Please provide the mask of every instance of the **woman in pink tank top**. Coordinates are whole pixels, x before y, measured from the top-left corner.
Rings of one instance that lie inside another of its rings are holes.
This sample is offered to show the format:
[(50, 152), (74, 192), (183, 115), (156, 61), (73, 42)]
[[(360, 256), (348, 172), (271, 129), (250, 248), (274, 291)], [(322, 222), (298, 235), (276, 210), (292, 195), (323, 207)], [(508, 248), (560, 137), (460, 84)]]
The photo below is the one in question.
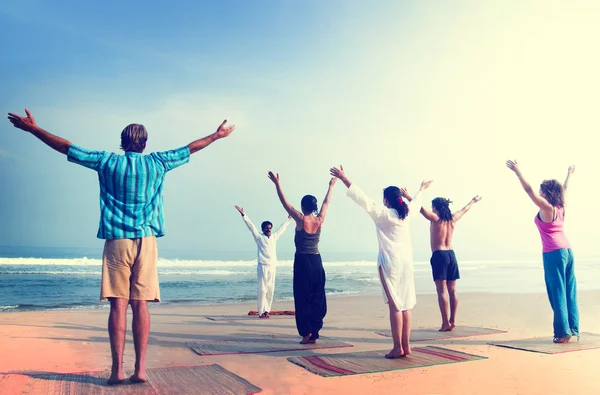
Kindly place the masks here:
[(540, 186), (538, 194), (524, 178), (515, 159), (506, 162), (508, 168), (516, 174), (523, 188), (533, 202), (539, 207), (539, 211), (534, 220), (541, 237), (545, 281), (548, 295), (554, 314), (554, 343), (567, 343), (573, 335), (579, 337), (579, 317), (577, 301), (576, 280), (574, 270), (574, 259), (570, 244), (564, 232), (564, 196), (570, 176), (575, 170), (575, 166), (570, 166), (564, 184), (562, 184), (556, 180), (544, 180)]

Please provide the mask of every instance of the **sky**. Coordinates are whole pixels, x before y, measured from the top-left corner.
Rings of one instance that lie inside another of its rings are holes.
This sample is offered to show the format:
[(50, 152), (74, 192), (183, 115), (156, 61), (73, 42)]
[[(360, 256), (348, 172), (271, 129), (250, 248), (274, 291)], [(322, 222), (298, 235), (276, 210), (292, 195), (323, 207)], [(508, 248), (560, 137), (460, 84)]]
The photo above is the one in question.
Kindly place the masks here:
[[(314, 194), (321, 202), (326, 192), (330, 166), (343, 164), (349, 178), (378, 202), (386, 185), (397, 185), (415, 192), (423, 178), (435, 180), (423, 199), (426, 204), (437, 195), (450, 198), (458, 210), (477, 194), (484, 196), (458, 224), (453, 245), (460, 259), (478, 260), (537, 259), (542, 247), (532, 219), (537, 211), (504, 163), (508, 159), (517, 159), (525, 176), (536, 188), (543, 179), (564, 179), (569, 165), (577, 165), (567, 196), (567, 232), (577, 257), (598, 257), (594, 208), (599, 195), (597, 154), (599, 122), (597, 106), (600, 89), (600, 25), (600, 3), (593, 1), (419, 2), (338, 0), (291, 2), (287, 1), (121, 2), (34, 1), (7, 1), (0, 10), (0, 43), (4, 51), (0, 65), (0, 109), (21, 114), (27, 106), (41, 127), (85, 148), (119, 152), (120, 132), (129, 123), (143, 123), (150, 134), (146, 152), (170, 150), (212, 133), (224, 118), (237, 125), (234, 134), (193, 155), (189, 164), (168, 173), (164, 192), (167, 235), (158, 242), (161, 251), (195, 251), (198, 259), (217, 259), (227, 251), (252, 260), (253, 241), (233, 205), (241, 205), (256, 223), (269, 219), (277, 226), (286, 215), (267, 176), (269, 169), (279, 173), (285, 194), (297, 207), (303, 194)], [(6, 121), (0, 123), (0, 246), (102, 247), (102, 241), (95, 238), (99, 219), (99, 187), (95, 172), (67, 162), (66, 158)], [(377, 244), (372, 220), (346, 196), (345, 185), (336, 184), (321, 239), (321, 253), (376, 258)], [(427, 259), (430, 253), (427, 220), (415, 215), (410, 226), (416, 259)], [(279, 242), (280, 259), (294, 251), (291, 227)]]

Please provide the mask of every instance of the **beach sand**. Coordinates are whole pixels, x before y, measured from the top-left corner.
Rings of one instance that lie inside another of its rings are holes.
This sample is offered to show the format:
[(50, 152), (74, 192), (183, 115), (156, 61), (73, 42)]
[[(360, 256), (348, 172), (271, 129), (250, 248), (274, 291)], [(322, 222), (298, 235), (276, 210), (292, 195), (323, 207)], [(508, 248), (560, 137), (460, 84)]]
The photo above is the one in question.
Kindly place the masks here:
[[(151, 308), (152, 326), (148, 352), (148, 367), (153, 368), (217, 363), (263, 389), (263, 394), (600, 394), (597, 361), (600, 357), (600, 349), (550, 355), (503, 348), (487, 345), (490, 340), (503, 340), (552, 335), (552, 312), (545, 294), (468, 294), (460, 295), (458, 324), (503, 329), (509, 332), (500, 334), (414, 343), (413, 347), (429, 344), (489, 357), (484, 360), (403, 370), (329, 378), (321, 377), (287, 361), (285, 357), (294, 356), (391, 349), (391, 339), (375, 334), (377, 330), (389, 330), (388, 312), (381, 296), (359, 296), (328, 298), (328, 313), (322, 335), (351, 343), (355, 347), (239, 355), (199, 356), (186, 346), (186, 341), (249, 337), (255, 334), (278, 334), (297, 335), (294, 319), (284, 319), (229, 321), (211, 321), (204, 317), (212, 315), (243, 315), (257, 307), (253, 304), (204, 306), (192, 305), (158, 305)], [(0, 314), (0, 372), (75, 372), (105, 370), (110, 367), (110, 352), (106, 326), (108, 309), (102, 310), (18, 312)], [(579, 292), (582, 332), (600, 332), (600, 291)], [(413, 328), (438, 328), (440, 324), (436, 295), (419, 295), (417, 305), (413, 312)], [(134, 356), (129, 320), (125, 358), (126, 372), (132, 372)], [(292, 310), (294, 303), (275, 301), (273, 310)]]

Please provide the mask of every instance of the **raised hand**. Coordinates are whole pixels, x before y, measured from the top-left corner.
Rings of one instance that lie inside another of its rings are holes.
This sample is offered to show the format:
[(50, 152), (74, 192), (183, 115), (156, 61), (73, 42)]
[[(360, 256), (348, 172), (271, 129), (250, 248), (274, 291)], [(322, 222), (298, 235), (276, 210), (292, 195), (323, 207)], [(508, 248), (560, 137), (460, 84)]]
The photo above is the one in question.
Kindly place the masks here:
[(420, 191), (424, 191), (425, 190), (430, 186), (433, 181), (434, 180), (431, 180), (427, 181), (422, 181), (421, 188), (420, 186)]
[(279, 185), (280, 179), (279, 175), (278, 173), (274, 173), (271, 171), (268, 172), (268, 177), (275, 185)]
[(511, 170), (517, 174), (521, 173), (520, 172), (517, 160), (507, 160), (506, 162), (506, 166)]
[(575, 172), (576, 168), (576, 166), (574, 165), (570, 165), (572, 166), (569, 166), (568, 170), (568, 174), (571, 175)]
[(477, 195), (474, 197), (473, 197), (471, 201), (474, 203), (475, 203), (479, 202), (482, 198), (481, 196)]
[(410, 196), (410, 194), (408, 192), (407, 188), (403, 187), (404, 188), (400, 188), (400, 192), (402, 197), (407, 198), (411, 197)]
[(8, 113), (8, 119), (13, 125), (15, 127), (25, 131), (30, 132), (38, 127), (33, 117), (27, 108), (25, 110), (27, 117), (22, 117), (16, 114), (12, 113)]
[(336, 177), (332, 177), (330, 180), (329, 185), (330, 188), (334, 186), (337, 181), (337, 178)]
[(235, 207), (237, 210), (241, 215), (242, 216), (246, 215), (245, 214), (244, 209), (236, 205)]
[(345, 178), (345, 175), (344, 170), (342, 165), (340, 165), (339, 169), (335, 167), (330, 168), (330, 175), (336, 178), (343, 179)]
[(223, 138), (229, 136), (235, 129), (235, 125), (226, 126), (228, 120), (224, 120), (217, 130), (216, 133), (219, 138)]

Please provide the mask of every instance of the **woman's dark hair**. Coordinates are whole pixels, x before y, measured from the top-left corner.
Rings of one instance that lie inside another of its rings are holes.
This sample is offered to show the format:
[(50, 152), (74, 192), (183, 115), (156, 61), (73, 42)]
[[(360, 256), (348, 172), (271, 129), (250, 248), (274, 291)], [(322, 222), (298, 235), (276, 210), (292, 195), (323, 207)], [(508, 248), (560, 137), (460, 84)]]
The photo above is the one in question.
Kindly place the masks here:
[(314, 196), (310, 195), (306, 195), (302, 198), (301, 203), (301, 207), (303, 214), (308, 214), (312, 213), (317, 214), (318, 209), (317, 200)]
[(435, 209), (441, 221), (452, 221), (453, 219), (451, 211), (448, 205), (452, 203), (449, 199), (438, 197), (432, 200), (432, 205)]
[(401, 193), (399, 188), (395, 186), (390, 186), (385, 188), (383, 194), (385, 199), (387, 199), (389, 206), (397, 211), (398, 215), (400, 219), (404, 219), (408, 214), (409, 210), (407, 202), (401, 197)]
[(552, 206), (557, 207), (557, 206), (562, 207), (564, 206), (564, 190), (563, 186), (559, 181), (555, 180), (544, 180), (540, 186), (540, 191), (543, 193), (544, 197)]

